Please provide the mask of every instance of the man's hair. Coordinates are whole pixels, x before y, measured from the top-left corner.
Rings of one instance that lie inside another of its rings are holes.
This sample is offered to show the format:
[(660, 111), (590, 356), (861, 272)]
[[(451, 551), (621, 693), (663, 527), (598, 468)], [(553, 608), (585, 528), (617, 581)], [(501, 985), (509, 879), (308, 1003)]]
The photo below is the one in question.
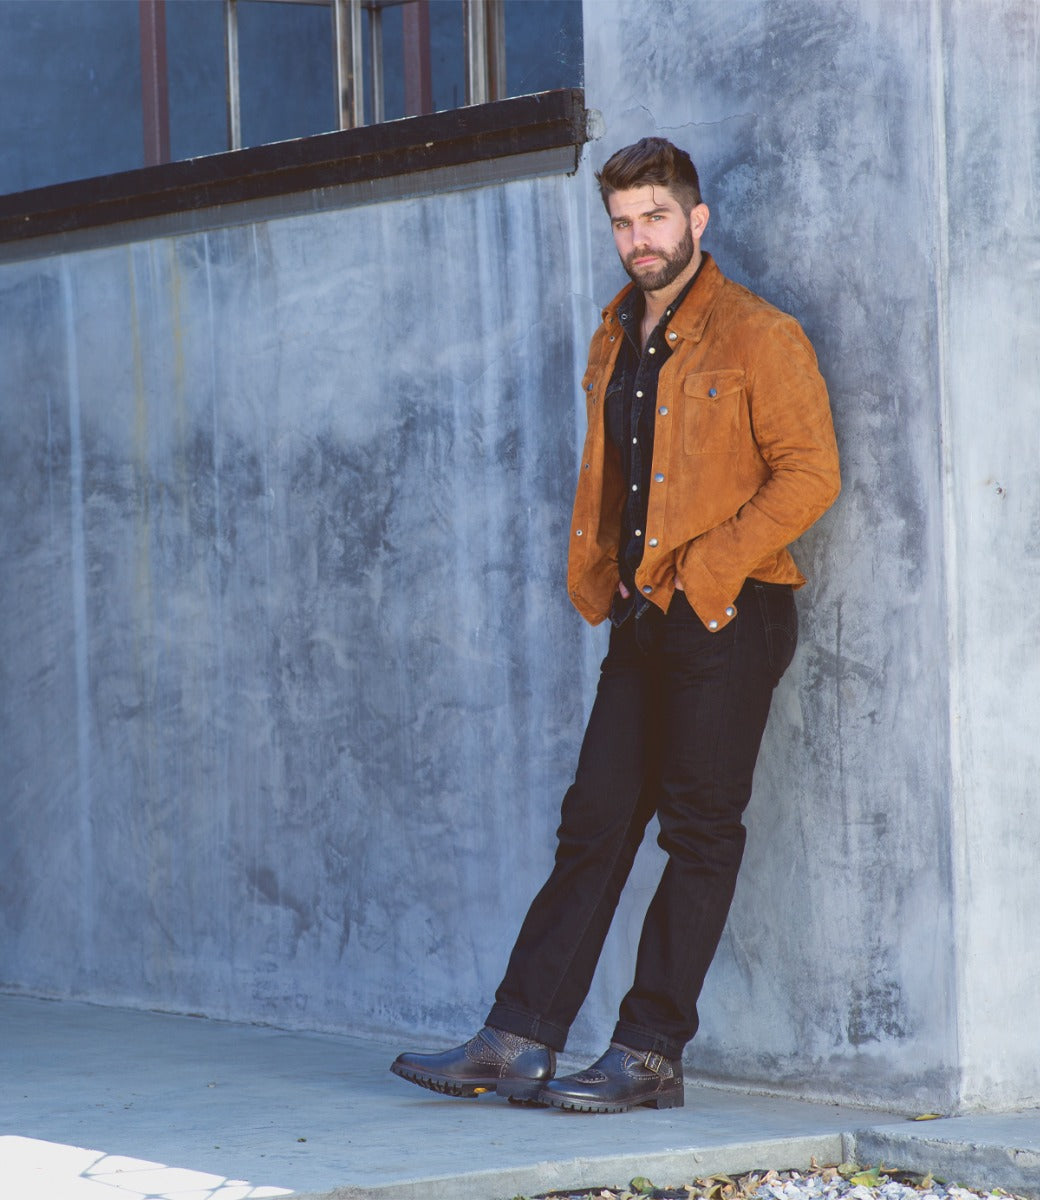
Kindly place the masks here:
[(634, 144), (618, 150), (595, 175), (604, 205), (609, 210), (609, 197), (613, 192), (649, 185), (666, 186), (687, 215), (693, 208), (702, 203), (698, 174), (689, 154), (662, 138), (646, 137)]

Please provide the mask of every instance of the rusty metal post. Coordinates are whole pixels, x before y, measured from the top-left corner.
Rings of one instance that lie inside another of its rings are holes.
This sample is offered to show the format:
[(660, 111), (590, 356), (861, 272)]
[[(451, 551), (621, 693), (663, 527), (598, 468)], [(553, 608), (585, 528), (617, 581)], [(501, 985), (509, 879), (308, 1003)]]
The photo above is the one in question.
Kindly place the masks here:
[(142, 103), (145, 166), (156, 165), (170, 161), (170, 139), (165, 0), (139, 0)]
[(409, 0), (402, 6), (405, 107), (405, 115), (421, 115), (433, 112), (429, 0)]

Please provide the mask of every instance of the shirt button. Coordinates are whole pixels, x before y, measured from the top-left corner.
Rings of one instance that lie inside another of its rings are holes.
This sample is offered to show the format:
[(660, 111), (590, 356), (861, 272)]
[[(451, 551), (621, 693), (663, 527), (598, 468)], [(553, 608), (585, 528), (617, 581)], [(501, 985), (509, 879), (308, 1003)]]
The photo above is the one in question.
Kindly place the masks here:
[(635, 394), (637, 398), (642, 398), (644, 394), (642, 390), (637, 390)]
[(576, 532), (576, 536), (579, 537), (583, 536), (583, 530), (581, 529), (577, 529)]
[(633, 484), (631, 488), (632, 492), (637, 492), (638, 490), (638, 485), (634, 484)]
[(736, 611), (733, 606), (728, 606), (725, 610), (725, 615), (731, 618), (735, 615)]
[(658, 544), (658, 538), (650, 538), (648, 544), (652, 547), (656, 547)]
[(660, 483), (664, 481), (665, 477), (663, 473), (656, 473), (654, 477), (655, 481)]
[(718, 622), (714, 619), (708, 622), (708, 630), (714, 631), (718, 629)]
[(639, 528), (634, 531), (634, 536), (638, 537), (642, 536), (642, 532)]
[(634, 437), (632, 439), (632, 444), (634, 445), (638, 444), (638, 439)]
[(611, 335), (609, 339), (611, 343), (615, 341), (616, 339), (616, 335)]
[(649, 354), (653, 354), (656, 352), (656, 348), (652, 346), (648, 349)]
[(584, 467), (585, 471), (590, 469), (590, 464), (585, 462)]
[(669, 332), (668, 336), (669, 340), (673, 341), (677, 339), (677, 334), (674, 332)]
[(659, 414), (663, 416), (668, 414), (668, 410), (667, 406), (661, 406), (659, 409)]
[(708, 391), (708, 397), (714, 398), (717, 394), (717, 390), (713, 387)]
[(590, 382), (587, 386), (587, 391), (592, 391), (594, 386), (594, 384)]
[(652, 593), (653, 588), (649, 585), (645, 585), (641, 588), (644, 594), (648, 594)]

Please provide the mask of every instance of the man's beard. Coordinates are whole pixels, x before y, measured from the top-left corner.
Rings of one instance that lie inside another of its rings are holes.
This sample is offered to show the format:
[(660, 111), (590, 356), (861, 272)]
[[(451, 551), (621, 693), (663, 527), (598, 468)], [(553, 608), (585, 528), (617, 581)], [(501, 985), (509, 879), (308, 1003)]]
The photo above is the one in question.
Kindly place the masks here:
[(646, 253), (634, 250), (627, 260), (623, 260), (623, 266), (634, 283), (644, 292), (659, 291), (675, 281), (691, 262), (694, 252), (694, 244), (691, 230), (687, 227), (684, 237), (670, 252), (656, 252), (663, 261), (659, 265), (637, 268), (632, 265), (635, 259)]

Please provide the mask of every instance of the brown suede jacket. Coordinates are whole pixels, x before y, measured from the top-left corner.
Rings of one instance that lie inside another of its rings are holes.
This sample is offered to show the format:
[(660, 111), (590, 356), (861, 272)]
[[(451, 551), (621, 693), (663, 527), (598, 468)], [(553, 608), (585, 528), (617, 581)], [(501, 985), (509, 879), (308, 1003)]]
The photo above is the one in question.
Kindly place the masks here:
[[(736, 616), (735, 599), (747, 577), (799, 587), (806, 582), (786, 548), (832, 504), (840, 489), (838, 458), (827, 393), (812, 347), (796, 320), (725, 277), (707, 253), (700, 276), (667, 327), (673, 352), (659, 375), (651, 487), (646, 523), (644, 556), (635, 583), (649, 600), (667, 612), (678, 576), (690, 605), (710, 631), (720, 630)], [(588, 425), (574, 505), (569, 552), (568, 590), (576, 609), (593, 625), (607, 618), (619, 582), (618, 545), (624, 490), (618, 455), (605, 434), (604, 398), (623, 335), (616, 311), (630, 284), (608, 306), (592, 341), (584, 380)]]

